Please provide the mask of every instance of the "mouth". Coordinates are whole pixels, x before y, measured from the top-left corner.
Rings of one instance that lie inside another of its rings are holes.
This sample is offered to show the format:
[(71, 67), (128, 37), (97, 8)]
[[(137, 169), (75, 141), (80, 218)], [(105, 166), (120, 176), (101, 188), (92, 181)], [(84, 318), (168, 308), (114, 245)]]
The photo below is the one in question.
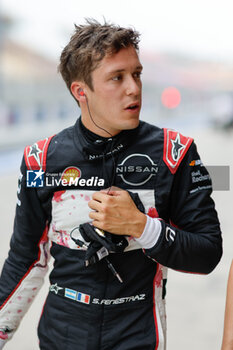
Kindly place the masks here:
[(136, 103), (132, 103), (125, 108), (125, 110), (130, 111), (135, 111), (139, 110), (140, 106), (139, 102), (134, 102)]

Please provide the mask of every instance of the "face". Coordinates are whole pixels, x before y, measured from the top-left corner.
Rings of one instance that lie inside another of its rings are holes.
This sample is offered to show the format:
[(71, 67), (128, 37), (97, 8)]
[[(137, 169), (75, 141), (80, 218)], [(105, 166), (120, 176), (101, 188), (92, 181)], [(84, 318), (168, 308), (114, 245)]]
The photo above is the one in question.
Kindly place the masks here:
[[(96, 124), (105, 129), (112, 135), (115, 135), (123, 130), (132, 129), (138, 126), (139, 122), (139, 117), (141, 106), (141, 92), (142, 88), (141, 77), (142, 66), (139, 60), (137, 53), (133, 47), (122, 48), (117, 54), (105, 56), (96, 69), (92, 72), (92, 77), (94, 92), (89, 87), (85, 86), (85, 93), (87, 97), (91, 114)], [(89, 115), (86, 115), (86, 119), (90, 119)]]

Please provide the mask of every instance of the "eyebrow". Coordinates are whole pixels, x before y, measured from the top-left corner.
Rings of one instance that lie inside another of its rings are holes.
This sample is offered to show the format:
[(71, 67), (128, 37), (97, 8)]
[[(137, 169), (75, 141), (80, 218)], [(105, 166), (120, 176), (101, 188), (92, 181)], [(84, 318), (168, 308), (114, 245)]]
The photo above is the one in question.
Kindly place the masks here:
[[(107, 73), (109, 75), (117, 73), (120, 73), (125, 71), (125, 69), (116, 69), (118, 70), (114, 70)], [(140, 65), (136, 67), (135, 70), (143, 70), (143, 67), (144, 66)]]

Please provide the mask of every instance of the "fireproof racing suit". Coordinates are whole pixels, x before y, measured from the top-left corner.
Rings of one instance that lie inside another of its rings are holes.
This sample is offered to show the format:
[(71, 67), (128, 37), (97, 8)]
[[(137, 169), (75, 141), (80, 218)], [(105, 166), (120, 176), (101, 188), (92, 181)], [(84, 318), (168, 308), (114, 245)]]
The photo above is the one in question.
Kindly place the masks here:
[[(198, 154), (193, 140), (169, 129), (161, 129), (141, 121), (137, 128), (121, 132), (117, 135), (108, 139), (95, 135), (86, 129), (79, 118), (75, 125), (50, 138), (40, 141), (25, 149), (19, 181), (18, 200), (13, 234), (11, 239), (9, 255), (5, 262), (0, 282), (0, 336), (2, 342), (10, 339), (41, 285), (47, 269), (47, 260), (50, 252), (54, 259), (54, 266), (50, 276), (51, 285), (39, 324), (38, 332), (41, 350), (143, 350), (166, 349), (165, 287), (168, 268), (194, 273), (207, 274), (213, 270), (221, 258), (222, 250), (221, 232), (213, 201), (210, 196), (212, 190), (211, 179)], [(79, 225), (90, 221), (88, 203), (93, 193), (113, 185), (138, 194), (148, 218), (161, 221), (160, 234), (154, 245), (147, 250), (137, 240), (127, 236), (128, 245), (123, 252), (109, 254), (108, 259), (122, 278), (123, 284), (119, 282), (107, 265), (105, 258), (90, 266), (84, 266), (84, 259), (88, 243), (80, 246), (71, 239), (71, 231), (76, 229), (76, 236), (83, 240), (78, 230)]]

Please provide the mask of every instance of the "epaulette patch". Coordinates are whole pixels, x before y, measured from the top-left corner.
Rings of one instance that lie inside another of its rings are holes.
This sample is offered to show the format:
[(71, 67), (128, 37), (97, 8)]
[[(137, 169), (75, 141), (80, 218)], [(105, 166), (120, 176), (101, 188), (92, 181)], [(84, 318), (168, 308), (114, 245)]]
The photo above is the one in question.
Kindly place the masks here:
[(39, 141), (30, 146), (27, 146), (24, 151), (24, 156), (27, 168), (30, 170), (37, 170), (42, 169), (44, 172), (46, 169), (46, 164), (47, 152), (49, 144), (53, 136), (50, 137)]
[(181, 162), (189, 148), (193, 140), (192, 138), (184, 136), (178, 132), (173, 130), (164, 128), (164, 146), (163, 159), (166, 164), (173, 175), (176, 172)]

